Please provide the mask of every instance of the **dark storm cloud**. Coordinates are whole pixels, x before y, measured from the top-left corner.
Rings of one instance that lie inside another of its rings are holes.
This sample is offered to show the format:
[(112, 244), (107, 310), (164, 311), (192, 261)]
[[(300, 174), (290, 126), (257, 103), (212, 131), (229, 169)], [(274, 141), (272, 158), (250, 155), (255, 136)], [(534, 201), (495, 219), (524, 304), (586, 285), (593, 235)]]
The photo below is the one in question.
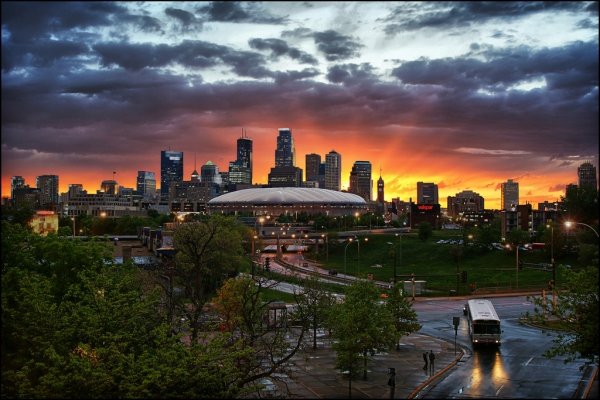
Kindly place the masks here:
[(333, 83), (342, 83), (346, 85), (358, 84), (367, 81), (376, 81), (377, 79), (373, 72), (371, 65), (367, 63), (360, 64), (362, 65), (351, 64), (336, 65), (328, 69), (327, 79)]
[(266, 39), (254, 38), (249, 40), (250, 47), (259, 50), (267, 50), (271, 51), (272, 55), (276, 58), (286, 55), (289, 57), (302, 63), (314, 65), (318, 64), (318, 62), (313, 56), (298, 49), (289, 46), (286, 41), (274, 38)]
[(281, 36), (283, 37), (304, 38), (312, 36), (312, 32), (309, 28), (296, 28), (292, 30), (286, 30), (282, 31)]
[[(383, 21), (390, 22), (383, 30), (388, 34), (395, 34), (404, 31), (416, 30), (424, 28), (444, 28), (463, 27), (475, 22), (479, 24), (483, 21), (494, 18), (505, 19), (512, 19), (526, 16), (530, 14), (548, 11), (579, 11), (586, 10), (593, 14), (594, 2), (544, 2), (538, 1), (534, 2), (488, 1), (482, 2), (470, 1), (464, 2), (435, 2), (428, 4), (424, 7), (420, 7), (416, 10), (407, 9), (406, 5), (397, 6)], [(407, 21), (398, 23), (397, 21)]]
[(313, 33), (314, 40), (318, 50), (325, 54), (325, 58), (329, 61), (335, 61), (347, 59), (359, 55), (359, 50), (363, 45), (355, 41), (350, 37), (339, 33), (333, 30), (328, 30), (326, 31)]
[(17, 67), (30, 67), (41, 68), (46, 67), (63, 58), (70, 58), (86, 54), (89, 50), (86, 44), (69, 41), (57, 40), (46, 40), (42, 39), (30, 44), (2, 45), (2, 72), (8, 72)]
[(220, 64), (230, 66), (234, 72), (241, 76), (260, 78), (271, 76), (270, 71), (264, 67), (265, 61), (261, 55), (253, 52), (234, 50), (228, 47), (207, 42), (187, 40), (176, 46), (165, 45), (114, 43), (107, 43), (94, 46), (94, 50), (100, 55), (101, 61), (104, 66), (117, 65), (126, 69), (136, 71), (145, 68), (163, 67), (174, 64), (178, 64), (185, 67), (202, 68), (210, 67)]
[(113, 24), (112, 16), (126, 13), (125, 9), (116, 3), (104, 2), (1, 2), (2, 14), (2, 24), (10, 34), (10, 40), (14, 43), (29, 43), (38, 39), (48, 39), (52, 34), (78, 28), (109, 26)]
[(467, 90), (471, 91), (479, 89), (504, 90), (519, 82), (540, 78), (545, 78), (549, 89), (570, 89), (578, 91), (575, 95), (580, 95), (582, 90), (587, 93), (598, 84), (597, 62), (598, 58), (598, 44), (591, 42), (577, 42), (564, 47), (534, 51), (526, 47), (497, 50), (485, 50), (479, 54), (484, 56), (490, 61), (483, 61), (473, 58), (422, 59), (403, 63), (392, 71), (392, 75), (407, 84), (422, 85), (436, 85), (454, 90)]
[(208, 20), (222, 22), (245, 22), (271, 24), (282, 24), (287, 21), (287, 17), (278, 17), (270, 15), (259, 3), (247, 3), (231, 1), (216, 1), (198, 9), (199, 12), (207, 14)]
[(187, 27), (196, 23), (196, 18), (192, 13), (179, 9), (169, 7), (165, 9), (165, 14), (178, 20), (183, 26)]

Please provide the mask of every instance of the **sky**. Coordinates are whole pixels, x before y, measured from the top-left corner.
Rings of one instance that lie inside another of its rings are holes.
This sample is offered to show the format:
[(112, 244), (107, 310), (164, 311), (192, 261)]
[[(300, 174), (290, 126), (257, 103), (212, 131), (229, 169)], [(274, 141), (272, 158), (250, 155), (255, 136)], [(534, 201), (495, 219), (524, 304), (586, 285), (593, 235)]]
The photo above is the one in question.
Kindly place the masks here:
[(375, 194), (380, 173), (385, 183), (385, 199), (416, 200), (417, 181), (437, 183), (442, 208), (448, 196), (470, 189), (484, 197), (486, 208), (500, 208), (500, 184), (511, 178), (519, 183), (521, 204), (560, 200), (566, 184), (577, 183), (577, 167), (586, 160), (598, 167), (598, 2), (89, 2), (1, 2), (2, 45), (2, 196), (10, 196), (10, 177), (20, 174), (32, 188), (38, 175), (59, 174), (60, 192), (78, 182), (94, 194), (103, 180), (114, 178), (123, 186), (135, 188), (137, 170), (155, 171), (160, 186), (160, 151), (170, 149), (184, 152), (184, 179), (189, 181), (192, 171), (211, 160), (223, 172), (236, 157), (236, 142), (244, 130), (254, 144), (254, 183), (265, 183), (274, 159), (278, 128), (291, 128), (295, 143), (297, 166), (305, 170), (305, 154), (314, 153), (324, 156), (333, 149), (342, 155), (342, 189), (348, 188), (350, 171), (355, 160), (372, 162)]

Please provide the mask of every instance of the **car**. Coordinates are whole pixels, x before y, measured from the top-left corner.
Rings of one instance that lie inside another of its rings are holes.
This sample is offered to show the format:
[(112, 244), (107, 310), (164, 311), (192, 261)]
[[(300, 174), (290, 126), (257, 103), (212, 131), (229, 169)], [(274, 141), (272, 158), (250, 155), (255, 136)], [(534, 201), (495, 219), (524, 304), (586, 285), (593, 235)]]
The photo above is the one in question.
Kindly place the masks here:
[(337, 271), (334, 269), (332, 269), (328, 271), (328, 274), (331, 275), (337, 275)]
[(308, 262), (303, 262), (303, 266), (304, 268), (308, 268), (309, 266)]

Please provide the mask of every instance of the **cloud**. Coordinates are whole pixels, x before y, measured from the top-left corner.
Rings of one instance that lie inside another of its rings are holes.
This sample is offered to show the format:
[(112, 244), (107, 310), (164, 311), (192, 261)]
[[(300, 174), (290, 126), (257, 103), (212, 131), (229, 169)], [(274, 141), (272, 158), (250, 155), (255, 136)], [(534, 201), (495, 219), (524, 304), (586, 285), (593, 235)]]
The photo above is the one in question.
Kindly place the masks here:
[(206, 14), (209, 20), (221, 22), (247, 22), (269, 24), (282, 24), (287, 21), (287, 17), (279, 17), (273, 16), (268, 12), (259, 3), (246, 3), (231, 1), (214, 1), (203, 7), (199, 7), (199, 11)]
[(274, 38), (266, 39), (254, 38), (249, 40), (250, 47), (259, 50), (269, 50), (274, 58), (278, 58), (285, 55), (302, 63), (315, 65), (319, 62), (311, 55), (296, 48), (291, 47), (283, 40)]
[(568, 184), (562, 183), (558, 183), (560, 184), (556, 184), (548, 188), (548, 192), (564, 192), (567, 185)]
[(480, 155), (496, 155), (500, 156), (513, 155), (521, 156), (519, 155), (528, 155), (532, 153), (530, 151), (516, 150), (494, 150), (475, 148), (462, 147), (454, 149), (454, 151), (461, 153), (473, 154)]
[(565, 11), (578, 11), (587, 10), (593, 15), (594, 11), (589, 9), (592, 2), (527, 2), (506, 1), (502, 2), (449, 2), (430, 3), (422, 7), (409, 4), (402, 4), (393, 9), (382, 21), (388, 23), (384, 28), (385, 34), (392, 35), (406, 31), (412, 31), (427, 28), (446, 29), (459, 27), (464, 28), (475, 22), (479, 24), (488, 20), (495, 19), (505, 20), (525, 17), (529, 15), (542, 12)]
[(368, 81), (375, 81), (377, 80), (372, 67), (369, 63), (364, 63), (360, 65), (354, 64), (348, 64), (334, 65), (328, 69), (327, 79), (333, 83), (342, 83), (348, 85), (356, 84)]
[(184, 10), (176, 8), (168, 7), (165, 10), (165, 14), (175, 19), (185, 28), (196, 28), (194, 29), (202, 28), (202, 24), (201, 21), (197, 20), (194, 14)]
[(319, 51), (323, 52), (327, 61), (338, 61), (354, 57), (359, 55), (358, 49), (364, 47), (361, 43), (356, 42), (350, 37), (339, 33), (333, 30), (329, 30), (321, 32), (316, 32), (312, 35)]

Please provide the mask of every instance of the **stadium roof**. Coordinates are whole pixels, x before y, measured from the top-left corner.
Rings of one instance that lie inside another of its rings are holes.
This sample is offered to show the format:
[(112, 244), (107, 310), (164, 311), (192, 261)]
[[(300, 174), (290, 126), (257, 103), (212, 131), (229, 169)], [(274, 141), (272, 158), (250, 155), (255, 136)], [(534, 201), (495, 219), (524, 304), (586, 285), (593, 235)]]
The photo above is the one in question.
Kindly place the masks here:
[(309, 204), (320, 205), (326, 204), (331, 205), (342, 205), (365, 206), (366, 202), (363, 198), (355, 194), (324, 189), (312, 188), (282, 187), (284, 188), (256, 188), (241, 190), (224, 194), (213, 199), (208, 202), (208, 206), (234, 204), (275, 205), (282, 204), (301, 204), (305, 205)]

